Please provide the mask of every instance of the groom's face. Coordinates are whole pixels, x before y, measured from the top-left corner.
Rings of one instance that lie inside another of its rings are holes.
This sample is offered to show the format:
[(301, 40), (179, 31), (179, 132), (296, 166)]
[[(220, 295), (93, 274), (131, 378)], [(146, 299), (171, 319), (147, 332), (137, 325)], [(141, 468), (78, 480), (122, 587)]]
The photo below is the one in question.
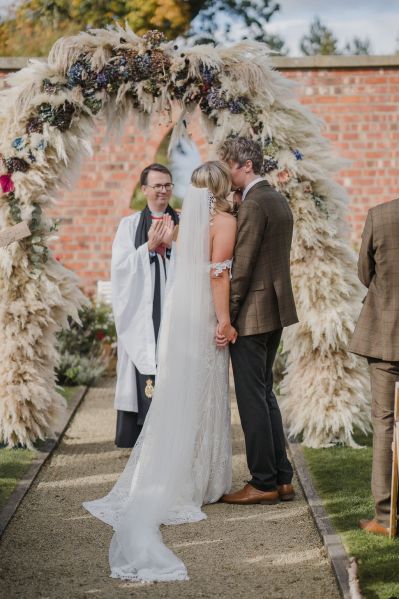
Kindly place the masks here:
[(147, 200), (148, 206), (152, 212), (164, 212), (166, 209), (171, 198), (173, 190), (172, 181), (168, 174), (156, 171), (149, 171), (147, 178), (147, 184), (142, 186), (142, 190)]
[(248, 173), (252, 172), (252, 161), (247, 161), (243, 164), (230, 160), (229, 159), (228, 164), (229, 165), (233, 188), (243, 190), (246, 186)]

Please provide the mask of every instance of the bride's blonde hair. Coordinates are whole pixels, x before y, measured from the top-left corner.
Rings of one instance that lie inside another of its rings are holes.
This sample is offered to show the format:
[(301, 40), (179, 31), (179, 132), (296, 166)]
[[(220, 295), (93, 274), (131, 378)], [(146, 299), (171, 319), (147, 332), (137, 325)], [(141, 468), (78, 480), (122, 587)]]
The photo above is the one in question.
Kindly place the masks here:
[(214, 208), (215, 212), (232, 212), (232, 206), (227, 197), (231, 191), (231, 178), (229, 169), (227, 165), (220, 161), (207, 161), (192, 172), (191, 182), (195, 187), (204, 188), (208, 188), (215, 198)]

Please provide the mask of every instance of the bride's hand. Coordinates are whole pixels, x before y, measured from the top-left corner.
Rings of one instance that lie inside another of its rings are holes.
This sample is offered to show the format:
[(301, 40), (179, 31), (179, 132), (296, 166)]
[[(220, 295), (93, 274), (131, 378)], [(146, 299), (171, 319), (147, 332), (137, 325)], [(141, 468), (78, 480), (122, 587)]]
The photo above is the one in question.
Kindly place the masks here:
[(224, 347), (230, 343), (234, 344), (237, 338), (238, 334), (235, 328), (229, 323), (223, 324), (218, 324), (216, 334), (216, 343), (218, 347)]

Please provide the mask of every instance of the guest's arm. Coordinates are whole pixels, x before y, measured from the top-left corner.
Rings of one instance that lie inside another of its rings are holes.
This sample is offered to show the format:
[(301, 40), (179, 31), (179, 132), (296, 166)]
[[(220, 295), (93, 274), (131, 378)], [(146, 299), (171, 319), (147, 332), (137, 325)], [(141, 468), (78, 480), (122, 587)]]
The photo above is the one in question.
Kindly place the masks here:
[(368, 213), (362, 236), (362, 240), (358, 262), (358, 275), (361, 282), (368, 288), (370, 285), (375, 272), (375, 266), (373, 242), (373, 234), (372, 213), (370, 209)]

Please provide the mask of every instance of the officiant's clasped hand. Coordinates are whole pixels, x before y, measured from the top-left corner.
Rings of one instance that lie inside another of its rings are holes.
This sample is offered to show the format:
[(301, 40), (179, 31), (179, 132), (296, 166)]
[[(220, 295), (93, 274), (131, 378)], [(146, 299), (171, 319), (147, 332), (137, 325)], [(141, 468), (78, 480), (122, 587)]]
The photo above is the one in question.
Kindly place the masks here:
[(153, 220), (152, 224), (148, 232), (148, 251), (156, 251), (159, 246), (166, 246), (167, 248), (171, 248), (172, 244), (175, 227), (173, 220), (169, 214), (164, 214), (160, 219)]

